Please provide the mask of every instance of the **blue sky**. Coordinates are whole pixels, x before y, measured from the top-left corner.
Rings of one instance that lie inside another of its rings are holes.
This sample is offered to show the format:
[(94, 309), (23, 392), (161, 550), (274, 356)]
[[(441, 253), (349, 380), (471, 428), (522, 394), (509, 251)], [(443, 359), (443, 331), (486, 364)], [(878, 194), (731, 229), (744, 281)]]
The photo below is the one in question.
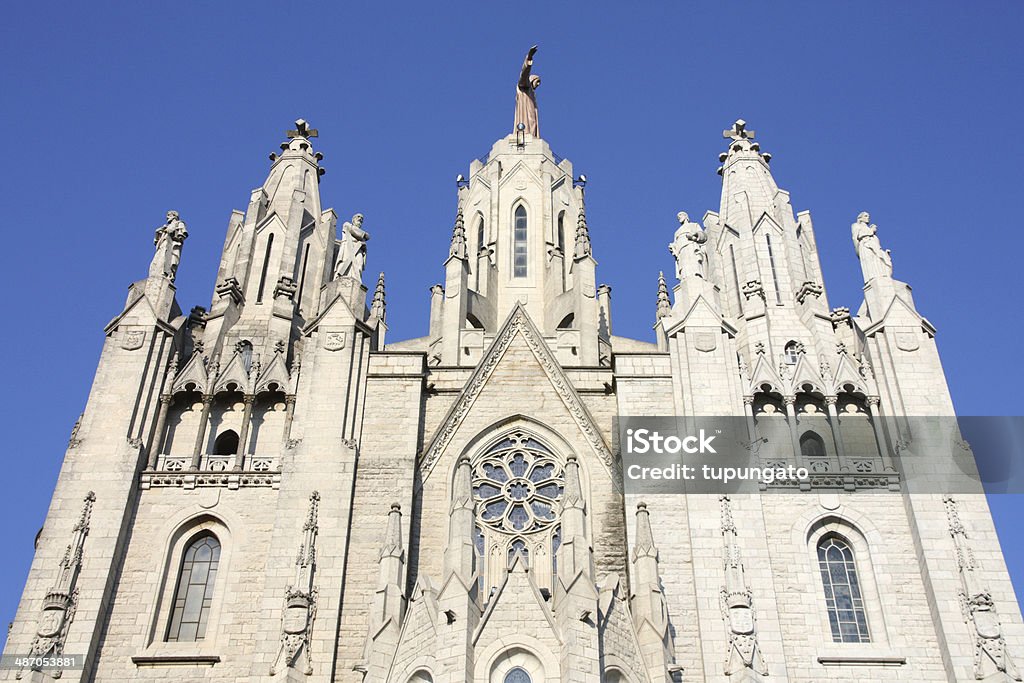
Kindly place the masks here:
[[(665, 4), (461, 3), (457, 4), (333, 3), (329, 5), (142, 3), (16, 3), (4, 6), (0, 45), (0, 118), (7, 139), (1, 173), (0, 289), (8, 300), (0, 413), (6, 449), (0, 499), (0, 536), (7, 553), (0, 567), (0, 623), (12, 619), (72, 424), (84, 405), (108, 320), (119, 312), (129, 282), (144, 276), (152, 250), (152, 233), (169, 207), (179, 210), (191, 229), (178, 279), (181, 306), (208, 305), (229, 211), (245, 207), (250, 189), (261, 184), (284, 130), (300, 115), (319, 128), (327, 173), (321, 185), (324, 202), (346, 216), (362, 211), (370, 233), (368, 272), (387, 271), (390, 339), (420, 336), (427, 330), (428, 287), (441, 279), (454, 210), (456, 176), (512, 126), (516, 74), (525, 49), (537, 42), (541, 130), (556, 151), (588, 176), (588, 213), (600, 281), (611, 284), (615, 333), (651, 339), (657, 272), (672, 270), (668, 244), (680, 209), (695, 217), (718, 207), (721, 131), (741, 116), (755, 129), (780, 185), (791, 192), (794, 208), (812, 210), (831, 306), (859, 306), (861, 280), (848, 229), (857, 212), (868, 209), (894, 259), (896, 275), (913, 286), (918, 307), (939, 329), (939, 345), (957, 409), (964, 414), (1021, 414), (1017, 358), (1022, 324), (1008, 303), (1021, 292), (1019, 213), (1022, 103), (1022, 3), (669, 3)], [(1021, 496), (991, 497), (1006, 558), (1022, 595), (1024, 564)]]

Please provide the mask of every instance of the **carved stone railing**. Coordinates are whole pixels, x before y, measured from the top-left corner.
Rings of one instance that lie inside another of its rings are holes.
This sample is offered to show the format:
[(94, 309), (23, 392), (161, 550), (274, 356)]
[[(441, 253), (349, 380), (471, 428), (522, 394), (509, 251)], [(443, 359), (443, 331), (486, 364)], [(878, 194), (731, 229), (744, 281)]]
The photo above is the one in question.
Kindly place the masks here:
[(281, 480), (279, 457), (270, 455), (245, 455), (242, 469), (234, 470), (236, 456), (209, 454), (202, 456), (199, 470), (193, 470), (191, 456), (165, 455), (158, 456), (156, 469), (143, 471), (140, 481), (141, 488), (175, 487), (186, 489), (193, 489), (199, 487), (221, 487), (232, 489), (247, 487), (261, 487), (278, 488)]
[[(805, 457), (800, 465), (808, 469), (809, 477), (803, 482), (779, 479), (770, 484), (762, 484), (761, 489), (789, 489), (812, 490), (826, 489), (852, 491), (870, 489), (885, 489), (898, 492), (901, 488), (899, 473), (890, 469), (886, 471), (880, 458), (860, 457), (842, 459), (831, 457)], [(774, 468), (786, 468), (797, 464), (793, 461), (778, 457), (763, 461), (762, 466)]]

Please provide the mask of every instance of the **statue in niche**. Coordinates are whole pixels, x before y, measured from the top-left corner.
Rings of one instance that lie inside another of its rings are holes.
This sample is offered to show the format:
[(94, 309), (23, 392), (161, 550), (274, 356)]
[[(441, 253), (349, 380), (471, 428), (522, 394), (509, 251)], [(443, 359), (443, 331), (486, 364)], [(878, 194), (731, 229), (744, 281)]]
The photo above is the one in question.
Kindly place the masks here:
[(181, 219), (177, 211), (172, 210), (167, 212), (165, 224), (156, 229), (154, 238), (155, 252), (150, 268), (150, 276), (163, 276), (174, 282), (180, 261), (182, 246), (188, 235), (187, 226)]
[(351, 221), (343, 224), (343, 234), (334, 273), (335, 278), (348, 277), (361, 282), (363, 270), (365, 266), (367, 249), (366, 244), (370, 237), (368, 233), (362, 229), (363, 215), (358, 213), (353, 216)]
[(521, 123), (524, 127), (524, 132), (535, 137), (539, 137), (539, 116), (535, 93), (541, 82), (540, 76), (531, 73), (534, 55), (539, 48), (535, 45), (530, 48), (521, 69), (521, 73), (517, 86), (514, 131), (518, 131)]
[(676, 261), (676, 277), (681, 281), (688, 277), (694, 277), (705, 278), (707, 235), (698, 222), (690, 222), (687, 212), (678, 212), (677, 217), (680, 224), (669, 247)]
[(866, 212), (861, 212), (851, 227), (856, 252), (860, 262), (865, 283), (869, 282), (877, 277), (892, 277), (893, 269), (892, 260), (889, 250), (883, 250), (877, 235), (877, 225), (870, 223), (870, 214)]

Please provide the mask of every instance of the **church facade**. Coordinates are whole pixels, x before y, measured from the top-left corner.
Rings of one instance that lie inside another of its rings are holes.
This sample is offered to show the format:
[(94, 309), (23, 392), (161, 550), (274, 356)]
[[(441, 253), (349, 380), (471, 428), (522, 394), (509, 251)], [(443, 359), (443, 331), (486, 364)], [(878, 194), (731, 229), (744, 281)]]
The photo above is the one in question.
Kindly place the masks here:
[[(173, 285), (188, 229), (175, 211), (157, 231), (149, 274), (131, 286), (124, 308), (111, 322), (87, 405), (73, 433), (8, 643), (6, 654), (84, 655), (84, 668), (25, 667), (0, 671), (3, 679), (113, 682), (139, 680), (478, 683), (733, 681), (1019, 681), (1024, 628), (984, 495), (909, 494), (901, 489), (889, 457), (927, 444), (901, 418), (954, 414), (930, 322), (919, 312), (866, 213), (851, 226), (866, 282), (859, 311), (829, 306), (809, 211), (795, 213), (752, 132), (739, 120), (724, 135), (721, 206), (697, 222), (682, 212), (671, 245), (677, 272), (657, 279), (652, 342), (615, 336), (610, 288), (598, 281), (585, 204), (585, 180), (539, 136), (530, 53), (519, 84), (523, 119), (461, 178), (443, 282), (431, 288), (429, 329), (424, 337), (396, 342), (387, 337), (385, 277), (365, 278), (368, 236), (358, 215), (346, 221), (321, 204), (317, 132), (299, 119), (245, 209), (231, 213), (211, 306), (182, 313)], [(797, 462), (814, 474), (815, 487), (751, 496), (625, 494), (617, 416), (738, 416), (779, 462)], [(853, 443), (869, 444), (870, 457), (851, 455)]]

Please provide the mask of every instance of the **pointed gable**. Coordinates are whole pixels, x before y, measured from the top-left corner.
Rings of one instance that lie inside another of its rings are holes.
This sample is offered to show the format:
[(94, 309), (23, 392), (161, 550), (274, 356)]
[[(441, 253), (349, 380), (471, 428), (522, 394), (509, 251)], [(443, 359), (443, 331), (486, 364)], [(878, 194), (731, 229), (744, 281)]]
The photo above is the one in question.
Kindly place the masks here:
[(561, 640), (550, 608), (533, 579), (532, 573), (521, 554), (517, 552), (503, 582), (495, 588), (473, 638), (473, 643), (479, 651), (494, 641), (518, 635), (525, 635), (549, 644), (555, 652)]
[(489, 348), (424, 450), (420, 463), (425, 481), (441, 455), (445, 452), (462, 425), (478, 403), (490, 409), (507, 404), (507, 389), (516, 386), (530, 386), (529, 401), (533, 406), (518, 402), (513, 408), (517, 414), (534, 414), (545, 421), (558, 406), (571, 418), (592, 453), (604, 464), (614, 481), (621, 481), (617, 475), (618, 464), (593, 418), (522, 305), (517, 303)]

